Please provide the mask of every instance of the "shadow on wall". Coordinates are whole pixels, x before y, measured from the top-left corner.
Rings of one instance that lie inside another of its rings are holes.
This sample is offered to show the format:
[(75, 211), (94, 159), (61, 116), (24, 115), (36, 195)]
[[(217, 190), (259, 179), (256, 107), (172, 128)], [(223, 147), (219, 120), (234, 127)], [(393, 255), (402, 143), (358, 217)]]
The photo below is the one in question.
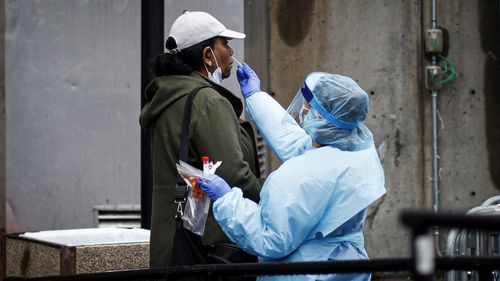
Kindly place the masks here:
[(285, 43), (290, 46), (296, 46), (303, 41), (303, 40), (307, 35), (309, 31), (313, 15), (314, 7), (316, 1), (304, 0), (280, 0), (277, 11), (278, 30), (280, 36)]
[(500, 129), (500, 84), (498, 80), (500, 76), (500, 0), (486, 0), (484, 1), (479, 1), (480, 28), (481, 46), (482, 50), (486, 55), (484, 82), (486, 133), (490, 176), (497, 189), (500, 190)]

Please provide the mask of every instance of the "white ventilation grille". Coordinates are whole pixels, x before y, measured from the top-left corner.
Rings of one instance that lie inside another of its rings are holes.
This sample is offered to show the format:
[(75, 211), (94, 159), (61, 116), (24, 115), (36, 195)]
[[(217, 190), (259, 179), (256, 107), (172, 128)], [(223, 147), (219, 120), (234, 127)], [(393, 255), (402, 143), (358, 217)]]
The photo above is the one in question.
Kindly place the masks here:
[(93, 207), (94, 211), (95, 223), (95, 227), (103, 228), (104, 227), (116, 227), (139, 228), (141, 225), (141, 212), (140, 205), (99, 205)]

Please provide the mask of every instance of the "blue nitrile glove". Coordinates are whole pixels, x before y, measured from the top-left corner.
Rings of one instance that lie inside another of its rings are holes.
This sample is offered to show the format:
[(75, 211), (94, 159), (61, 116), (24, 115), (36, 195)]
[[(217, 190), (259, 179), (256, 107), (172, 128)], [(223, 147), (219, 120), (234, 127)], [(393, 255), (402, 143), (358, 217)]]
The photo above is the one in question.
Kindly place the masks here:
[(225, 180), (220, 177), (216, 175), (210, 175), (209, 179), (208, 180), (198, 179), (197, 181), (203, 191), (215, 202), (215, 201), (223, 196), (231, 190), (230, 186), (229, 186)]
[(242, 94), (245, 99), (249, 97), (253, 94), (261, 91), (260, 86), (260, 80), (255, 72), (245, 63), (238, 65), (237, 73), (237, 77), (240, 85)]

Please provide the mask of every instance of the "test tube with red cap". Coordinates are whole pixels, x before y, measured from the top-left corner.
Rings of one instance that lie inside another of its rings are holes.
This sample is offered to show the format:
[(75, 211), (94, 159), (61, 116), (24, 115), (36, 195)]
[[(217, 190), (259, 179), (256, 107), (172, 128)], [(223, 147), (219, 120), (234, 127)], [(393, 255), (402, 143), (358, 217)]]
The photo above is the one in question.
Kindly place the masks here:
[(201, 159), (203, 164), (203, 173), (205, 174), (209, 174), (210, 170), (209, 162), (210, 158), (207, 156), (203, 156)]

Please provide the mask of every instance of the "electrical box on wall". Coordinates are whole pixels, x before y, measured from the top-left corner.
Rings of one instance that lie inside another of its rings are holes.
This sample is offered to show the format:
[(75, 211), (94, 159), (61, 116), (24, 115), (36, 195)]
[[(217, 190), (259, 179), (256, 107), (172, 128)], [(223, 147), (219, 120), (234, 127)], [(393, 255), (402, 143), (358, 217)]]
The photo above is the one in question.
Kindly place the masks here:
[(439, 90), (442, 88), (442, 84), (443, 78), (441, 67), (437, 65), (431, 65), (426, 67), (425, 72), (425, 84), (427, 89), (430, 90)]
[(430, 62), (434, 60), (440, 61), (438, 54), (442, 57), (447, 57), (449, 50), (449, 33), (447, 29), (441, 26), (434, 29), (427, 29), (424, 35), (424, 44), (422, 44), (422, 48), (424, 53), (424, 58)]
[(443, 52), (443, 33), (441, 29), (428, 29), (426, 32), (425, 45), (427, 54), (428, 53), (439, 53)]

